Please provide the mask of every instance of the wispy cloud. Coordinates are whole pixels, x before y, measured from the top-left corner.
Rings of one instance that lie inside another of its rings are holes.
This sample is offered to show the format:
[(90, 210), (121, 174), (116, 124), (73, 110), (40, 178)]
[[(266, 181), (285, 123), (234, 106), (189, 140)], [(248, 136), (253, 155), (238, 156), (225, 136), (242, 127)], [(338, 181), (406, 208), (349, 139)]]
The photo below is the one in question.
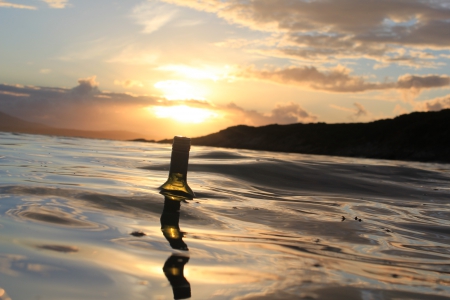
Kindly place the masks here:
[(34, 6), (20, 4), (12, 3), (0, 0), (0, 7), (14, 8), (21, 9), (35, 10), (38, 9)]
[(22, 93), (7, 91), (0, 90), (0, 94), (9, 96), (18, 97), (29, 97), (30, 95), (31, 94)]
[(310, 113), (305, 110), (299, 105), (290, 101), (289, 103), (284, 103), (278, 104), (272, 109), (270, 113), (261, 113), (255, 110), (245, 110), (234, 103), (230, 103), (226, 106), (221, 108), (223, 110), (231, 114), (234, 122), (238, 124), (244, 124), (256, 126), (271, 124), (289, 124), (301, 122), (304, 123), (316, 122), (318, 117)]
[(356, 109), (355, 110), (355, 117), (367, 116), (369, 114), (368, 112), (362, 104), (355, 102), (354, 105)]
[(119, 80), (115, 80), (114, 83), (116, 85), (122, 86), (126, 88), (137, 87), (143, 87), (143, 86), (142, 82), (134, 80), (126, 79), (128, 80), (122, 80), (124, 81)]
[(423, 102), (419, 102), (415, 104), (415, 108), (418, 110), (425, 111), (439, 111), (443, 109), (450, 109), (450, 95), (446, 96), (429, 100)]
[(394, 107), (393, 111), (396, 116), (397, 116), (409, 113), (410, 111), (402, 106), (398, 104)]
[(161, 54), (153, 49), (149, 49), (137, 46), (138, 45), (129, 45), (118, 51), (108, 59), (107, 58), (106, 62), (111, 63), (122, 63), (136, 65), (154, 65), (157, 61)]
[(158, 3), (154, 1), (145, 2), (138, 5), (133, 8), (131, 17), (135, 19), (136, 23), (143, 26), (144, 28), (141, 32), (148, 34), (155, 32), (175, 18), (178, 12), (177, 10), (170, 5)]
[(47, 3), (51, 8), (56, 8), (61, 9), (66, 7), (67, 5), (68, 7), (69, 1), (67, 0), (41, 0)]
[(335, 109), (352, 113), (347, 117), (351, 120), (356, 120), (362, 117), (366, 117), (371, 115), (363, 105), (357, 102), (353, 103), (354, 108), (349, 108), (336, 105), (333, 104), (329, 106)]

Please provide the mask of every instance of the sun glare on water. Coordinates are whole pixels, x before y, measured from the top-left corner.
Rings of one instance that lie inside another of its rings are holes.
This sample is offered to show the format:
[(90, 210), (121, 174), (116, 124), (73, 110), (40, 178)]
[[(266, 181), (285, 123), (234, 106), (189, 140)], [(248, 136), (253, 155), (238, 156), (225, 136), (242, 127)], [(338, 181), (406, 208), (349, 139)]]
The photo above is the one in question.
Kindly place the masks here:
[(161, 106), (153, 107), (152, 109), (157, 118), (170, 118), (179, 122), (186, 123), (201, 123), (210, 118), (217, 117), (217, 114), (209, 110), (200, 108), (190, 107), (186, 105), (180, 105), (176, 106), (168, 106), (170, 107)]

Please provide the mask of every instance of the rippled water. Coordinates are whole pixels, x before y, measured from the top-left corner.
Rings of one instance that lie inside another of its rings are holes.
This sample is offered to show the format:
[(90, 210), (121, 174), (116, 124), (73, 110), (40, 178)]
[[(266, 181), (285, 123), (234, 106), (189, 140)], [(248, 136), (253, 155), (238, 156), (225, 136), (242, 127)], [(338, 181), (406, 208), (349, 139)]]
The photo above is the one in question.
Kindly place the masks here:
[(51, 137), (0, 133), (0, 299), (174, 299), (174, 293), (194, 299), (447, 299), (450, 292), (450, 165), (345, 158), (198, 147), (191, 148), (188, 182), (198, 198), (182, 203), (179, 224), (189, 251), (174, 250), (162, 234), (160, 220), (165, 200), (157, 188), (167, 179), (171, 145)]

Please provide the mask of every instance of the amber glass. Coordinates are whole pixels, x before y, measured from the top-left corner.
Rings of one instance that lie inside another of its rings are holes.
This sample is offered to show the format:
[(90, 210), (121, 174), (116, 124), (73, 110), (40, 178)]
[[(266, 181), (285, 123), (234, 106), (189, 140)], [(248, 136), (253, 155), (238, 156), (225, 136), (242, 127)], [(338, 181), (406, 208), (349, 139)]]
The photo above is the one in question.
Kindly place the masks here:
[(176, 136), (173, 141), (170, 168), (168, 179), (160, 188), (165, 196), (171, 198), (172, 200), (176, 200), (180, 201), (182, 198), (187, 199), (191, 199), (195, 197), (194, 193), (187, 183), (187, 174), (189, 158), (190, 144), (190, 138)]

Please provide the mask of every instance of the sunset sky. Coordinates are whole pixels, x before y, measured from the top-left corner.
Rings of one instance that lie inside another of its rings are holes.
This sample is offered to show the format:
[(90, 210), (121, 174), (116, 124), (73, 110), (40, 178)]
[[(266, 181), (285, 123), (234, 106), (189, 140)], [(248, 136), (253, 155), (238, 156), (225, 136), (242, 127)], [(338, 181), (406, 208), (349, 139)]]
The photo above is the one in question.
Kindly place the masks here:
[(166, 1), (120, 0), (0, 0), (0, 111), (26, 120), (60, 127), (91, 130), (125, 130), (139, 133), (142, 137), (158, 139), (179, 135), (198, 136), (218, 131), (232, 125), (243, 124), (257, 126), (276, 123), (283, 124), (302, 122), (362, 122), (393, 117), (405, 113), (450, 108), (450, 0), (170, 0)]

